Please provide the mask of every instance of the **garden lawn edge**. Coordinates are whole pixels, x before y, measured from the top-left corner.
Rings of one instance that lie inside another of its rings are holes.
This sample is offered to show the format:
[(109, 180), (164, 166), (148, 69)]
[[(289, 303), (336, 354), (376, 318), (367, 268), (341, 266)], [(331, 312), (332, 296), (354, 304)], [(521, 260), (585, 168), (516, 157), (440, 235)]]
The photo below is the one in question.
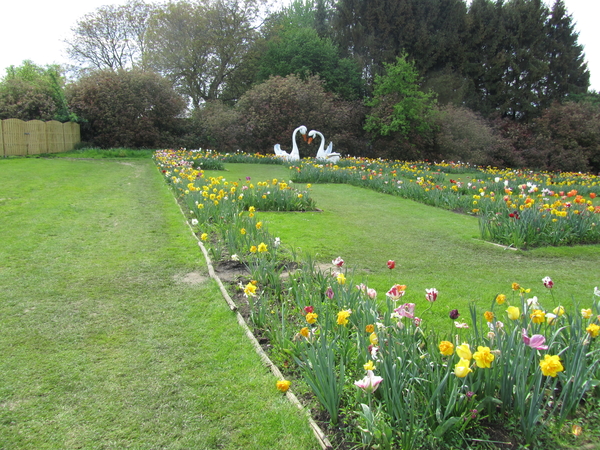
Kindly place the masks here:
[[(234, 314), (235, 312), (238, 323), (245, 333), (262, 361), (271, 371), (277, 379), (284, 379), (283, 375), (279, 369), (266, 354), (242, 315), (239, 312), (235, 303), (229, 294), (215, 271), (207, 250), (191, 227), (188, 221), (186, 220), (187, 225), (198, 244), (205, 258), (207, 265), (209, 274), (217, 283), (223, 297)], [(322, 430), (312, 417), (310, 413), (298, 399), (290, 388), (285, 393), (287, 399), (305, 414), (312, 430), (320, 445), (323, 450), (330, 450), (334, 448), (330, 441)], [(183, 216), (186, 217), (179, 202), (174, 198)]]

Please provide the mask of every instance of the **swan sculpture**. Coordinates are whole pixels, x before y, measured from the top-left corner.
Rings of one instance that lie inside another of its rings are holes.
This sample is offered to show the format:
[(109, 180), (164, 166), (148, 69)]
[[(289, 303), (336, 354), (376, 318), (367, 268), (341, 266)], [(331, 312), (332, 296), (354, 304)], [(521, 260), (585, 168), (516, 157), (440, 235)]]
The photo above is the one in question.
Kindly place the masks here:
[(331, 141), (325, 150), (325, 139), (322, 133), (316, 130), (312, 130), (308, 133), (309, 139), (309, 143), (313, 140), (316, 135), (320, 136), (321, 140), (319, 148), (317, 152), (316, 158), (317, 160), (326, 161), (329, 163), (337, 163), (341, 157), (340, 153), (332, 152), (333, 144)]
[(281, 158), (287, 161), (296, 161), (300, 160), (299, 150), (297, 144), (296, 139), (296, 135), (299, 131), (303, 136), (305, 140), (306, 138), (307, 130), (306, 126), (300, 126), (293, 131), (292, 140), (292, 149), (290, 153), (287, 152), (281, 149), (280, 144), (275, 144), (274, 149), (276, 156)]

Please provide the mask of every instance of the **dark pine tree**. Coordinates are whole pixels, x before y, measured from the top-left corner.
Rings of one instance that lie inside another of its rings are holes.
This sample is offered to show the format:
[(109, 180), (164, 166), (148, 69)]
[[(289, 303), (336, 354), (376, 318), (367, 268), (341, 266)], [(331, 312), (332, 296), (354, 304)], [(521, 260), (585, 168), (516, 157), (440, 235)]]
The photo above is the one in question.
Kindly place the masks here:
[(547, 99), (543, 106), (549, 106), (554, 101), (560, 101), (570, 95), (585, 94), (589, 86), (590, 75), (584, 60), (583, 47), (577, 43), (578, 34), (575, 30), (572, 18), (567, 12), (563, 0), (556, 0), (552, 8), (551, 14), (546, 24), (547, 42), (547, 56), (549, 64), (549, 70), (546, 84), (547, 94)]

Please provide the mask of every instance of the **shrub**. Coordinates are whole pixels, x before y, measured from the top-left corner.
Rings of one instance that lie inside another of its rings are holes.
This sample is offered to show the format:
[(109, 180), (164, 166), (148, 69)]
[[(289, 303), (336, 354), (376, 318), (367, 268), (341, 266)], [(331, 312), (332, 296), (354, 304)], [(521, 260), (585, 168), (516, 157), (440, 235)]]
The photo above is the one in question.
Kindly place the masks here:
[(532, 130), (535, 135), (535, 143), (537, 148), (542, 150), (542, 154), (545, 158), (545, 169), (554, 171), (589, 172), (600, 172), (600, 108), (589, 103), (580, 103), (568, 102), (562, 105), (557, 103), (545, 110), (541, 117), (534, 122)]
[[(362, 108), (356, 108), (355, 104), (341, 100), (324, 90), (322, 81), (315, 77), (303, 80), (293, 74), (284, 78), (276, 76), (246, 92), (240, 99), (236, 107), (243, 128), (239, 141), (241, 147), (249, 152), (273, 153), (273, 145), (279, 142), (286, 151), (291, 147), (291, 136), (293, 129), (304, 124), (309, 130), (314, 128), (322, 132), (327, 139), (334, 141), (334, 152), (356, 154), (364, 149), (364, 144), (359, 133), (362, 114)], [(300, 157), (313, 157), (316, 153), (316, 148), (300, 145)]]
[(196, 134), (201, 147), (223, 152), (228, 152), (235, 151), (240, 148), (239, 141), (243, 129), (240, 123), (240, 119), (238, 111), (234, 108), (226, 105), (218, 100), (212, 102), (208, 102), (201, 108), (195, 110), (192, 116), (192, 122), (194, 126), (194, 134)]
[(0, 88), (0, 119), (14, 118), (24, 120), (39, 120), (48, 121), (54, 118), (56, 111), (56, 106), (52, 97), (49, 92), (19, 79), (10, 79), (3, 82)]
[(507, 162), (506, 157), (511, 151), (510, 142), (504, 138), (480, 115), (465, 107), (448, 105), (440, 108), (436, 118), (436, 123), (438, 130), (436, 137), (437, 150), (441, 159), (448, 161), (462, 161), (477, 165), (490, 165), (505, 167)]
[(170, 83), (155, 73), (135, 70), (122, 70), (118, 71), (104, 70), (94, 72), (78, 80), (71, 88), (69, 93), (71, 108), (86, 122), (82, 128), (83, 138), (98, 146), (106, 148), (111, 147), (154, 148), (173, 145), (179, 122), (177, 117), (183, 113), (186, 103), (173, 89)]

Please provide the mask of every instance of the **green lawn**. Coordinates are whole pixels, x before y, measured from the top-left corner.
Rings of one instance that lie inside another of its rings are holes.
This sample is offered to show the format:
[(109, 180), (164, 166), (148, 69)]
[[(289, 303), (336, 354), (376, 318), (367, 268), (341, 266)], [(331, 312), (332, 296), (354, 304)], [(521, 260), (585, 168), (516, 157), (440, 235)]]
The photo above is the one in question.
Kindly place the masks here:
[(204, 259), (171, 194), (151, 160), (121, 160), (8, 159), (0, 161), (0, 446), (4, 449), (158, 449), (313, 449), (318, 447), (305, 417), (275, 389), (275, 378), (261, 363), (213, 281), (209, 279)]

